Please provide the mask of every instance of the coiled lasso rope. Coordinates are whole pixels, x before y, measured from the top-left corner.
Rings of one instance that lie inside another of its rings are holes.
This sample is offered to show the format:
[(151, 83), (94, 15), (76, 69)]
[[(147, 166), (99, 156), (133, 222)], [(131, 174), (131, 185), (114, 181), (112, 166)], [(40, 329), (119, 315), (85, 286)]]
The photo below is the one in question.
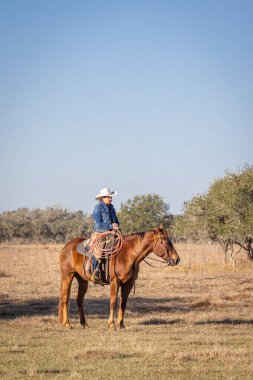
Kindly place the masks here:
[(122, 247), (123, 242), (123, 238), (121, 233), (117, 231), (106, 231), (97, 237), (92, 247), (94, 256), (99, 259), (104, 258), (111, 258), (117, 255), (121, 249)]

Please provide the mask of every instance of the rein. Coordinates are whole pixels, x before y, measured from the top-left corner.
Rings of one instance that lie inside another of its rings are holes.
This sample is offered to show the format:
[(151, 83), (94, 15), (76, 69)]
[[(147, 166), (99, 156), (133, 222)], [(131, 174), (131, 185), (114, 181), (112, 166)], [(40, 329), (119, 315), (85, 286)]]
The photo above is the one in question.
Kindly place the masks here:
[[(152, 260), (164, 264), (164, 261), (156, 260), (158, 259), (148, 257), (144, 257), (143, 261), (148, 265), (154, 268), (164, 268), (168, 266), (168, 264), (166, 264), (161, 267), (157, 267), (152, 265), (145, 260), (147, 259)], [(140, 254), (133, 248), (130, 245), (124, 237), (122, 234), (123, 241), (124, 240), (129, 247), (139, 256)], [(158, 236), (157, 239), (154, 244), (153, 249), (154, 249), (160, 239), (160, 236)], [(162, 244), (162, 247), (166, 255), (166, 253), (165, 248), (164, 248)], [(149, 247), (144, 251), (145, 254)]]
[[(118, 231), (120, 234), (122, 239), (121, 244), (123, 240), (124, 240), (127, 245), (137, 254), (137, 258), (140, 255), (146, 254), (146, 253), (150, 248), (151, 247), (147, 247), (147, 248), (142, 254), (138, 252), (133, 248), (131, 246), (120, 231)], [(154, 266), (149, 263), (146, 261), (146, 257), (144, 255), (143, 261), (148, 265), (154, 268), (158, 268), (156, 269), (168, 267), (168, 265), (167, 263), (164, 265), (160, 267)], [(114, 272), (118, 281), (118, 276), (116, 270), (116, 260), (114, 260)], [(158, 236), (153, 246), (153, 250), (154, 249), (160, 239), (160, 236)], [(153, 258), (148, 257), (148, 259), (164, 264), (164, 262)], [(164, 251), (166, 255), (166, 252), (164, 246), (162, 245)], [(135, 293), (135, 280), (134, 282), (134, 295)]]
[(169, 267), (168, 266), (168, 264), (166, 264), (162, 266), (155, 266), (146, 261), (146, 259), (147, 259), (159, 262), (159, 263), (164, 264), (164, 262), (156, 259), (155, 258), (147, 257), (145, 259), (144, 257), (144, 262), (148, 265), (154, 268), (160, 269), (165, 268)]
[[(159, 262), (160, 263), (164, 264), (164, 261), (161, 261), (157, 259), (149, 257), (145, 257), (147, 258), (144, 258), (144, 262), (148, 265), (154, 268), (165, 268), (169, 265), (168, 264), (162, 265), (164, 266), (159, 267), (152, 265), (145, 260), (147, 259)], [(160, 239), (160, 235), (157, 239), (157, 240), (154, 245), (153, 249), (154, 249)], [(163, 249), (166, 255), (166, 253), (165, 249), (162, 243), (161, 244)]]

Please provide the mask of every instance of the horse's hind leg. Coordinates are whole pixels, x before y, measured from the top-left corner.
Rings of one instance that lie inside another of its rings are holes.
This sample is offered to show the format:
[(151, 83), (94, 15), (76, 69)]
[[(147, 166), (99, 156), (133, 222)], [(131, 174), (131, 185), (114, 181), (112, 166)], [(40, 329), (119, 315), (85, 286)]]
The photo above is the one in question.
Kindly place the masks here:
[(68, 307), (71, 284), (74, 277), (74, 273), (70, 273), (70, 274), (64, 277), (62, 277), (61, 282), (61, 290), (59, 308), (59, 321), (66, 327), (70, 327), (70, 325), (68, 315)]
[(78, 283), (78, 284), (77, 303), (79, 316), (80, 320), (80, 324), (85, 328), (86, 323), (84, 313), (83, 307), (84, 297), (86, 292), (88, 288), (88, 281), (83, 279), (77, 272), (76, 276)]

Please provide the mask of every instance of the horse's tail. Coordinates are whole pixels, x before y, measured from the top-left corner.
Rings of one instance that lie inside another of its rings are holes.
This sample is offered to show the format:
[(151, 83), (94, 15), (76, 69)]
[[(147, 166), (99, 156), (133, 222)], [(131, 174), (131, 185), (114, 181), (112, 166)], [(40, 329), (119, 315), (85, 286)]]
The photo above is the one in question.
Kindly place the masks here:
[(62, 289), (62, 285), (63, 283), (61, 278), (60, 289), (60, 295), (58, 309), (58, 319), (59, 323), (62, 323), (63, 321), (63, 313), (61, 299)]

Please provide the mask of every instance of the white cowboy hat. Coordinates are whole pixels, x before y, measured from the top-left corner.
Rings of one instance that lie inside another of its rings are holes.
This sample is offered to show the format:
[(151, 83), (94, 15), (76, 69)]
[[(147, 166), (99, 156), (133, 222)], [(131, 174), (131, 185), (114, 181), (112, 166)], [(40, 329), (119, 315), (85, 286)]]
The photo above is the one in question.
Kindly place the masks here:
[(110, 191), (110, 189), (108, 188), (104, 188), (102, 189), (101, 189), (99, 193), (95, 198), (96, 200), (103, 197), (109, 196), (111, 197), (117, 195), (117, 191)]

